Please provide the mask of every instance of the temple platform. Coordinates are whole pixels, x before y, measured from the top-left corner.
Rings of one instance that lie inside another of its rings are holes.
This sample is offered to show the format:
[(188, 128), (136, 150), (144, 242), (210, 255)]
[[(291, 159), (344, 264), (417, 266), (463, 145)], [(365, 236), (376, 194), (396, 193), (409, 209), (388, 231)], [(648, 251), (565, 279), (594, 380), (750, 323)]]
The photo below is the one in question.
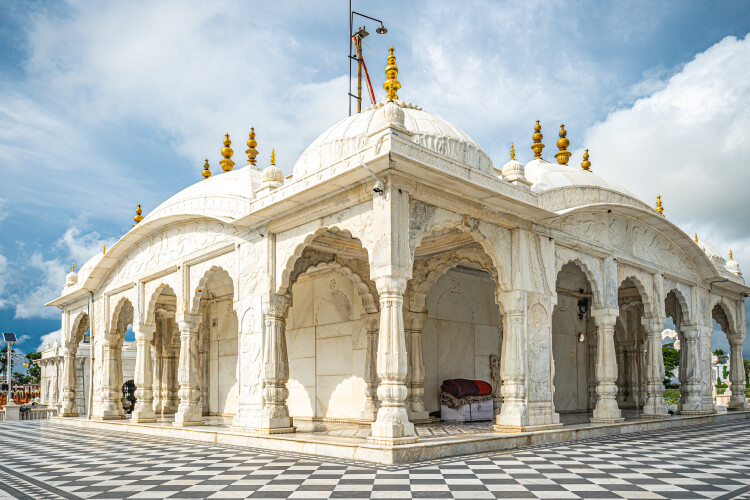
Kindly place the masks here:
[(467, 423), (436, 422), (414, 425), (419, 438), (418, 443), (391, 447), (368, 444), (369, 427), (355, 424), (308, 422), (296, 422), (297, 433), (260, 436), (231, 432), (231, 419), (211, 416), (205, 417), (205, 425), (186, 428), (172, 426), (173, 416), (163, 416), (155, 423), (131, 423), (128, 419), (117, 421), (99, 421), (82, 418), (54, 418), (56, 422), (83, 428), (107, 429), (112, 431), (191, 440), (257, 448), (284, 453), (299, 453), (386, 464), (400, 464), (432, 460), (461, 455), (506, 451), (529, 446), (575, 441), (624, 434), (646, 432), (750, 418), (750, 411), (731, 412), (694, 416), (673, 415), (663, 419), (644, 418), (636, 411), (624, 410), (625, 421), (613, 424), (594, 424), (589, 421), (591, 413), (561, 414), (561, 421), (564, 425), (561, 429), (514, 433), (493, 432), (491, 421)]

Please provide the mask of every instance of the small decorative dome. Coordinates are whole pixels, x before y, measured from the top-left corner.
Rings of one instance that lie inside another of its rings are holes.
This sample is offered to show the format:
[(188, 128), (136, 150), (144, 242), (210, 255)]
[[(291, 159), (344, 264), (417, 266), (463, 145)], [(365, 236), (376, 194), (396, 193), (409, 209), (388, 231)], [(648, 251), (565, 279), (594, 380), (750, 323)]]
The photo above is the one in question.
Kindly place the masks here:
[(726, 266), (727, 270), (733, 274), (741, 276), (742, 274), (740, 270), (739, 263), (733, 259), (732, 251), (730, 250), (729, 258), (730, 257), (729, 261), (727, 261)]
[(78, 281), (78, 275), (75, 270), (75, 263), (73, 263), (71, 272), (66, 275), (65, 288), (75, 285)]
[(507, 181), (517, 185), (521, 185), (527, 187), (531, 184), (525, 177), (525, 168), (523, 164), (515, 159), (515, 154), (514, 145), (511, 143), (510, 156), (510, 161), (505, 164), (502, 169), (502, 175)]
[(283, 172), (273, 164), (262, 171), (262, 183), (270, 182), (274, 182), (283, 183), (284, 177)]
[(405, 118), (405, 114), (401, 107), (393, 101), (387, 101), (380, 109), (376, 111), (373, 120), (373, 125), (376, 130), (384, 128), (393, 127), (404, 129)]

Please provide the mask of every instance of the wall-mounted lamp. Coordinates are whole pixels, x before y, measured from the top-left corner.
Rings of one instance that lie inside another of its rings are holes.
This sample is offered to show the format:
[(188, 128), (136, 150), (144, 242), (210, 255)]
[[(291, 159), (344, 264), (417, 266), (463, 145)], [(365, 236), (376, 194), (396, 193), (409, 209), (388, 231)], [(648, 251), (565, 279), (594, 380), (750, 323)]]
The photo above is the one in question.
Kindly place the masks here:
[(579, 319), (583, 319), (583, 317), (588, 310), (589, 302), (588, 298), (586, 297), (579, 300), (578, 302), (579, 316), (578, 314)]
[(366, 169), (377, 181), (373, 187), (373, 191), (383, 196), (385, 184), (385, 180), (378, 177), (372, 169), (371, 169), (360, 159), (359, 161), (360, 165)]
[(578, 340), (579, 343), (581, 343), (585, 342), (585, 333), (579, 333)]

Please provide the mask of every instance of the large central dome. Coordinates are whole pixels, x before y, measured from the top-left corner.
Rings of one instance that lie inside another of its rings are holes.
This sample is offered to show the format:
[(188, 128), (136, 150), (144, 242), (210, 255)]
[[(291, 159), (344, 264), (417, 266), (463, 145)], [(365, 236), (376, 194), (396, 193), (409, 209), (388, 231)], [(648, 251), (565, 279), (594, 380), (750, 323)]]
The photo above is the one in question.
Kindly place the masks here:
[[(366, 146), (371, 135), (382, 128), (382, 115), (385, 111), (386, 100), (340, 121), (321, 134), (302, 154), (295, 164), (293, 172), (295, 178), (300, 178), (328, 166), (361, 150)], [(409, 139), (420, 146), (487, 173), (492, 173), (492, 162), (476, 141), (459, 128), (443, 119), (427, 112), (418, 107), (400, 100), (394, 102), (403, 112), (403, 127), (410, 135)]]

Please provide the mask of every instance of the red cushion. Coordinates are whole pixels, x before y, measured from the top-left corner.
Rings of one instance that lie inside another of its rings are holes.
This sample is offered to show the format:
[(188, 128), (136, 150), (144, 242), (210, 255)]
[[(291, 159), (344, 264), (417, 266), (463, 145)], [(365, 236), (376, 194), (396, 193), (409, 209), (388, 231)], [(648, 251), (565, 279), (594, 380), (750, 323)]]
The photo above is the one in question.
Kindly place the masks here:
[(479, 389), (479, 396), (488, 395), (492, 393), (492, 388), (490, 384), (486, 382), (479, 380), (474, 380), (474, 381), (477, 385)]

